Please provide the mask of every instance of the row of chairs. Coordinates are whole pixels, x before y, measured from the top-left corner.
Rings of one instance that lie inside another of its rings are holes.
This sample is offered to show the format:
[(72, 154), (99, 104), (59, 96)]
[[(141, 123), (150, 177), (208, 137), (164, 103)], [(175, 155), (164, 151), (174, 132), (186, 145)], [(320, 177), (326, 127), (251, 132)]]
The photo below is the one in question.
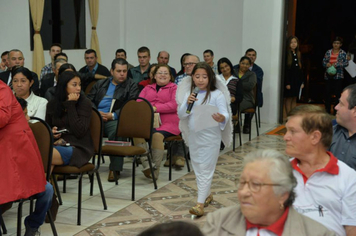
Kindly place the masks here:
[[(119, 123), (116, 135), (117, 137), (138, 138), (143, 138), (147, 140), (149, 149), (147, 150), (143, 148), (135, 146), (102, 146), (103, 128), (103, 122), (100, 114), (94, 107), (92, 111), (92, 116), (90, 124), (90, 130), (95, 152), (91, 162), (86, 164), (80, 168), (72, 166), (56, 166), (52, 172), (52, 179), (54, 183), (54, 187), (58, 196), (60, 206), (63, 203), (55, 175), (63, 175), (65, 176), (74, 174), (79, 176), (78, 181), (78, 201), (77, 224), (81, 225), (82, 178), (84, 174), (88, 174), (90, 182), (90, 195), (93, 196), (94, 175), (96, 176), (101, 196), (104, 209), (106, 210), (107, 206), (99, 172), (101, 155), (113, 155), (133, 157), (132, 180), (132, 191), (131, 200), (135, 200), (135, 169), (139, 155), (147, 155), (149, 162), (152, 175), (154, 177), (154, 173), (151, 158), (151, 145), (153, 122), (153, 108), (147, 100), (140, 98), (140, 102), (133, 100), (128, 101), (123, 107), (120, 113), (119, 119)], [(49, 175), (52, 161), (53, 141), (53, 137), (50, 128), (46, 122), (37, 118), (32, 118), (39, 122), (29, 124), (32, 130), (38, 144), (47, 176), (47, 181), (49, 181)], [(184, 142), (180, 135), (165, 139), (168, 144), (168, 150), (170, 161), (172, 157), (171, 152), (171, 147), (174, 142)], [(19, 200), (18, 217), (17, 234), (21, 235), (21, 229), (22, 203), (27, 200), (34, 201), (31, 199), (23, 199)], [(54, 236), (57, 234), (50, 212), (48, 213)], [(3, 227), (3, 232), (6, 233), (6, 228), (0, 213), (0, 223)], [(64, 176), (63, 187), (63, 192), (66, 192), (66, 181)], [(157, 189), (157, 184), (155, 178), (153, 179), (154, 189)], [(188, 172), (191, 170), (186, 156)], [(171, 166), (170, 164), (169, 177), (171, 181)]]

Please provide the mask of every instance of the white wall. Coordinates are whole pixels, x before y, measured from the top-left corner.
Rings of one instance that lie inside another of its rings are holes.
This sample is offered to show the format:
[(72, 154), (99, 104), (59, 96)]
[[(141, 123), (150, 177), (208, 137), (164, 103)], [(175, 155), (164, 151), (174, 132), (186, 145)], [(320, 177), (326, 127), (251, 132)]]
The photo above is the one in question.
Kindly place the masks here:
[[(109, 68), (117, 48), (125, 48), (128, 54), (128, 61), (134, 65), (138, 65), (136, 52), (139, 47), (146, 46), (151, 49), (151, 63), (156, 62), (157, 53), (161, 50), (166, 50), (171, 54), (170, 65), (180, 70), (180, 58), (183, 53), (188, 52), (198, 55), (202, 59), (202, 54), (205, 49), (213, 49), (216, 63), (220, 57), (228, 57), (235, 65), (248, 47), (254, 47), (258, 53), (257, 63), (262, 67), (265, 73), (263, 90), (265, 99), (265, 103), (262, 111), (262, 122), (276, 123), (278, 116), (279, 73), (281, 48), (281, 36), (283, 0), (219, 0), (178, 0), (104, 0), (100, 2), (97, 30), (101, 51), (102, 63)], [(0, 45), (0, 52), (15, 48), (22, 50), (25, 58), (25, 66), (32, 68), (32, 54), (30, 50), (29, 13), (29, 5), (27, 0), (12, 0), (10, 1), (0, 1), (0, 20), (3, 24)], [(84, 65), (84, 50), (63, 50), (69, 56), (69, 60), (78, 69)], [(88, 3), (86, 4), (86, 29), (87, 47), (90, 48), (91, 26)], [(50, 60), (49, 52), (45, 50), (45, 60), (47, 64)]]

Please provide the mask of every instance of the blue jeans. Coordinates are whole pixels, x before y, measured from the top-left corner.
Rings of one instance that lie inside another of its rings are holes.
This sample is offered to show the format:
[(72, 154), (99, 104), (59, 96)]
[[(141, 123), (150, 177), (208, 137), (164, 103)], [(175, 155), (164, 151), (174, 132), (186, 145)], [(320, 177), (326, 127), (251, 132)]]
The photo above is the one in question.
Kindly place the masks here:
[(25, 221), (25, 225), (26, 224), (30, 226), (30, 228), (37, 229), (43, 224), (47, 212), (50, 208), (52, 204), (52, 200), (54, 192), (54, 191), (52, 186), (48, 181), (45, 187), (45, 191), (34, 195), (34, 199), (35, 197), (36, 199), (35, 209), (33, 213), (26, 217)]

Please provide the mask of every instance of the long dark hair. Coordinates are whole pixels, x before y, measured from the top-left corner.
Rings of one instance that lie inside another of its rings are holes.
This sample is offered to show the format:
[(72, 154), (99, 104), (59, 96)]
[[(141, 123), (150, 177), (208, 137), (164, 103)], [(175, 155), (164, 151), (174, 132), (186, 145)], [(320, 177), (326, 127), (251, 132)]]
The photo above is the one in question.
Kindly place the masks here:
[(301, 59), (301, 54), (299, 48), (299, 39), (295, 36), (290, 36), (287, 41), (287, 51), (286, 49), (287, 57), (287, 64), (288, 68), (290, 68), (292, 64), (292, 52), (290, 47), (291, 41), (292, 39), (296, 39), (297, 43), (297, 48), (296, 46), (295, 52), (297, 56), (299, 67), (302, 68)]
[(210, 92), (216, 90), (216, 78), (215, 74), (210, 66), (205, 62), (198, 62), (194, 67), (192, 71), (192, 80), (191, 91), (192, 93), (195, 87), (196, 87), (193, 80), (193, 77), (197, 69), (204, 69), (207, 73), (209, 82), (208, 82), (206, 95), (202, 103), (206, 103), (207, 100), (210, 96)]
[(77, 72), (71, 71), (64, 71), (59, 77), (55, 92), (55, 95), (53, 99), (53, 105), (55, 109), (54, 115), (61, 118), (65, 111), (64, 110), (63, 102), (65, 102), (68, 98), (67, 90), (67, 85), (69, 81), (76, 77), (80, 78), (79, 74)]
[(231, 70), (231, 73), (230, 71), (231, 75), (232, 75), (236, 77), (238, 77), (235, 74), (235, 72), (233, 68), (233, 66), (231, 62), (228, 58), (224, 57), (220, 59), (219, 59), (217, 64), (218, 72), (219, 74), (223, 74), (222, 73), (220, 69), (220, 65), (223, 63), (227, 63)]

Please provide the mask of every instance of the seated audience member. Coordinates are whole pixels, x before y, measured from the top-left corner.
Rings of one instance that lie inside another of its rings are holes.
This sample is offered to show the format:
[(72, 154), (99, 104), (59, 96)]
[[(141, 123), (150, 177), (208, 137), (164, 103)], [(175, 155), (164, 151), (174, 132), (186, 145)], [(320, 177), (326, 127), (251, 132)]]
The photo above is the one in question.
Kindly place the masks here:
[(132, 78), (133, 81), (137, 84), (142, 81), (148, 78), (149, 75), (147, 74), (149, 73), (148, 69), (150, 65), (150, 49), (144, 46), (138, 49), (137, 53), (139, 65), (135, 67), (130, 69), (127, 76), (129, 77), (127, 78)]
[(25, 225), (26, 227), (25, 236), (37, 235), (39, 227), (43, 224), (46, 214), (52, 203), (53, 191), (53, 187), (46, 181), (41, 156), (36, 141), (25, 117), (22, 109), (9, 87), (0, 80), (0, 148), (2, 152), (1, 156), (7, 158), (0, 158), (0, 165), (2, 169), (0, 173), (0, 188), (7, 191), (0, 191), (0, 205), (20, 199), (25, 199), (31, 196), (36, 197), (35, 211), (25, 218)]
[[(47, 90), (44, 97), (49, 101), (53, 99), (55, 95), (56, 88), (58, 81), (60, 75), (65, 71), (70, 71), (77, 72), (75, 68), (72, 64), (68, 63), (65, 63), (61, 65), (58, 70), (58, 76), (55, 78), (57, 78), (56, 85), (47, 89)], [(81, 74), (79, 73), (78, 73), (79, 75)]]
[[(9, 52), (8, 61), (9, 59), (9, 66), (7, 71), (0, 73), (0, 80), (1, 80), (12, 88), (12, 78), (11, 69), (16, 66), (24, 66), (25, 59), (22, 52), (18, 49), (14, 49)], [(32, 91), (37, 95), (39, 92), (39, 82), (37, 74), (31, 71), (32, 77), (34, 82), (32, 87)]]
[(171, 68), (168, 64), (169, 62), (170, 54), (168, 52), (164, 51), (160, 51), (158, 54), (157, 59), (157, 63), (160, 64), (168, 65), (170, 69), (171, 73), (174, 79), (176, 76), (176, 71), (172, 66)]
[(295, 211), (292, 206), (296, 196), (294, 189), (298, 183), (293, 175), (291, 166), (287, 158), (279, 152), (274, 150), (260, 150), (251, 152), (244, 157), (243, 166), (243, 170), (237, 185), (237, 192), (239, 205), (227, 207), (217, 210), (207, 215), (207, 220), (202, 230), (205, 236), (252, 235), (284, 235), (282, 236), (336, 235), (329, 231), (325, 226)]
[(58, 71), (61, 65), (62, 65), (68, 62), (62, 59), (58, 59), (54, 61), (53, 66), (53, 73), (48, 73), (44, 75), (40, 82), (40, 96), (43, 97), (45, 96), (47, 90), (52, 87), (55, 87), (57, 83), (58, 79)]
[[(243, 93), (243, 99), (241, 103), (240, 104), (240, 111), (243, 111), (249, 108), (254, 108), (255, 101), (254, 96), (255, 98), (254, 92), (253, 90), (256, 85), (257, 81), (255, 73), (249, 70), (249, 68), (251, 65), (251, 60), (249, 57), (243, 56), (240, 60), (239, 64), (239, 68), (237, 72), (236, 70), (236, 74), (240, 80), (238, 81), (242, 83)], [(245, 114), (245, 118), (243, 128), (243, 133), (248, 134), (250, 131), (251, 126), (251, 122), (253, 115), (249, 114)]]
[(29, 117), (36, 117), (40, 118), (44, 120), (45, 119), (47, 100), (41, 97), (35, 95), (31, 89), (33, 85), (34, 81), (33, 80), (31, 71), (24, 67), (18, 67), (16, 66), (12, 68), (12, 83), (14, 92), (16, 97), (22, 98), (26, 100), (28, 104), (27, 108)]
[(67, 63), (68, 61), (68, 57), (66, 53), (60, 52), (62, 53), (59, 53), (54, 56), (54, 60), (62, 59), (66, 61)]
[(148, 85), (152, 83), (152, 82), (154, 71), (157, 65), (158, 64), (155, 63), (151, 64), (148, 70), (149, 72), (149, 77), (147, 79), (140, 82), (138, 84), (139, 91), (143, 91), (141, 90), (143, 89)]
[[(117, 49), (115, 56), (116, 60), (117, 58), (121, 58), (127, 60), (127, 55), (125, 50), (123, 49)], [(134, 66), (129, 63), (128, 64), (128, 70), (129, 70), (134, 67)]]
[(356, 235), (356, 206), (355, 202), (356, 190), (356, 172), (343, 162), (335, 158), (332, 153), (327, 151), (330, 145), (332, 138), (332, 118), (321, 107), (312, 105), (302, 105), (295, 108), (288, 114), (286, 126), (287, 131), (284, 137), (286, 144), (286, 153), (290, 156), (295, 158), (291, 162), (293, 169), (293, 173), (297, 180), (298, 184), (296, 188), (296, 199), (293, 205), (297, 211), (317, 221), (336, 233), (341, 236), (345, 236)]
[[(107, 79), (98, 81), (93, 87), (88, 95), (88, 97), (91, 101), (94, 107), (98, 109), (103, 118), (104, 124), (104, 135), (108, 136), (109, 140), (115, 140), (115, 138), (117, 127), (117, 121), (122, 105), (129, 100), (137, 97), (138, 93), (138, 88), (135, 82), (127, 77), (127, 68), (128, 64), (126, 60), (119, 58), (113, 60), (111, 67), (111, 74), (112, 76)], [(117, 177), (123, 169), (123, 157), (115, 156), (110, 156), (110, 164), (109, 168), (110, 170), (108, 179), (109, 183), (115, 181), (113, 170)], [(111, 107), (114, 102), (112, 110)]]
[(356, 111), (356, 83), (345, 88), (342, 93), (338, 104), (335, 108), (336, 112), (336, 118), (337, 124), (333, 128), (333, 136), (330, 148), (330, 152), (334, 154), (335, 157), (342, 161), (355, 170), (356, 170)]
[(40, 77), (40, 81), (42, 81), (42, 80), (46, 74), (53, 73), (54, 71), (54, 64), (55, 58), (54, 60), (55, 55), (62, 52), (62, 46), (60, 44), (56, 43), (55, 43), (51, 45), (49, 52), (49, 54), (51, 58), (51, 62), (43, 67), (41, 70)]
[[(53, 154), (52, 167), (55, 165), (70, 165), (80, 168), (90, 160), (94, 152), (93, 145), (89, 128), (92, 110), (91, 102), (86, 96), (81, 94), (81, 83), (79, 75), (75, 72), (70, 71), (66, 71), (60, 74), (54, 97), (47, 105), (46, 121), (52, 129), (53, 136), (55, 140)], [(62, 133), (57, 133), (57, 131), (66, 129), (69, 131)]]
[(229, 91), (230, 92), (231, 100), (230, 107), (231, 105), (232, 114), (236, 114), (237, 112), (238, 105), (243, 99), (243, 92), (242, 85), (237, 78), (233, 69), (233, 68), (232, 64), (230, 60), (224, 57), (219, 60), (217, 65), (218, 69), (219, 77), (224, 80)]
[(89, 49), (85, 51), (85, 55), (84, 59), (85, 59), (86, 66), (82, 67), (79, 71), (82, 75), (89, 74), (84, 78), (83, 79), (82, 89), (84, 92), (86, 88), (89, 84), (90, 83), (95, 80), (105, 79), (110, 76), (110, 73), (108, 69), (104, 66), (97, 62), (97, 56), (96, 51), (92, 49)]
[(173, 221), (171, 222), (158, 224), (140, 233), (138, 236), (204, 236), (203, 234), (197, 226), (187, 222), (181, 221)]
[(214, 54), (212, 50), (208, 49), (206, 50), (205, 50), (203, 54), (204, 60), (206, 63), (210, 65), (215, 74), (218, 74), (218, 69), (216, 64), (215, 66), (213, 59), (214, 61)]
[(179, 76), (185, 73), (185, 70), (183, 64), (185, 56), (190, 55), (190, 53), (185, 53), (181, 56), (180, 60), (181, 68), (179, 72), (178, 71), (177, 76)]
[[(164, 144), (163, 140), (168, 137), (180, 134), (179, 125), (179, 119), (177, 113), (177, 108), (176, 95), (177, 85), (173, 83), (174, 79), (171, 73), (171, 71), (168, 65), (158, 64), (153, 74), (152, 84), (147, 85), (141, 92), (139, 96), (149, 101), (153, 107), (154, 112), (159, 114), (161, 122), (160, 127), (154, 129), (152, 137), (152, 159), (155, 170), (154, 174), (156, 179), (158, 177), (160, 168), (164, 153)], [(147, 158), (140, 158), (144, 169), (143, 170), (144, 175), (148, 178), (152, 178)]]
[(0, 68), (0, 72), (1, 72), (5, 71), (9, 69), (9, 64), (8, 57), (9, 51), (6, 51), (1, 54)]
[[(262, 68), (255, 63), (257, 56), (257, 52), (252, 48), (250, 48), (246, 50), (245, 55), (251, 59), (251, 67), (248, 69), (256, 74), (257, 82), (257, 92), (258, 106), (261, 107), (263, 106), (263, 96), (262, 89), (264, 72), (263, 72)], [(238, 64), (234, 66), (234, 70), (237, 71), (239, 70), (239, 64)]]
[(175, 83), (178, 85), (181, 81), (184, 78), (191, 75), (192, 72), (195, 65), (200, 61), (198, 56), (190, 54), (183, 58), (183, 64), (185, 72), (184, 73), (180, 75), (175, 78)]

